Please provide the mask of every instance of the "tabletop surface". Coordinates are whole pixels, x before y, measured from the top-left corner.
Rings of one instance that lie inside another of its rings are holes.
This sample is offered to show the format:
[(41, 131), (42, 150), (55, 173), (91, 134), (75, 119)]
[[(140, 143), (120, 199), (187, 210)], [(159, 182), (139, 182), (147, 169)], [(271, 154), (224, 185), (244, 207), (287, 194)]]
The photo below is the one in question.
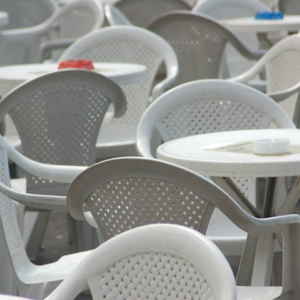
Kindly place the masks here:
[[(44, 64), (32, 64), (16, 65), (6, 66), (0, 67), (0, 94), (2, 97), (12, 90), (14, 88), (25, 81), (30, 80), (47, 73), (55, 71), (58, 67), (57, 63), (46, 63)], [(147, 74), (147, 70), (146, 66), (142, 65), (135, 64), (113, 63), (102, 63), (93, 63), (96, 71), (105, 76), (113, 80), (119, 84), (127, 84), (139, 82), (145, 79)]]
[(289, 31), (296, 31), (300, 30), (300, 15), (286, 15), (283, 19), (271, 20), (258, 20), (253, 17), (238, 18), (222, 20), (222, 23), (229, 27), (231, 29), (235, 31), (244, 32), (266, 32)]
[[(33, 64), (15, 65), (0, 67), (0, 80), (26, 80), (35, 78), (46, 73), (55, 71), (58, 67), (58, 63), (47, 63), (43, 64)], [(129, 81), (141, 76), (146, 72), (146, 67), (142, 65), (135, 64), (115, 63), (93, 63), (96, 71), (108, 77), (112, 78), (116, 78), (126, 76), (129, 78)]]
[[(169, 161), (186, 167), (204, 175), (221, 177), (231, 177), (235, 176), (244, 177), (272, 177), (300, 175), (300, 131), (291, 129), (268, 129), (266, 130), (250, 130), (221, 132), (191, 136), (170, 141), (161, 145), (157, 150), (157, 158)], [(253, 143), (253, 141), (263, 139), (274, 139), (290, 139), (291, 143), (291, 152), (280, 155), (258, 155), (253, 152), (253, 147), (249, 146), (244, 147), (244, 145)]]

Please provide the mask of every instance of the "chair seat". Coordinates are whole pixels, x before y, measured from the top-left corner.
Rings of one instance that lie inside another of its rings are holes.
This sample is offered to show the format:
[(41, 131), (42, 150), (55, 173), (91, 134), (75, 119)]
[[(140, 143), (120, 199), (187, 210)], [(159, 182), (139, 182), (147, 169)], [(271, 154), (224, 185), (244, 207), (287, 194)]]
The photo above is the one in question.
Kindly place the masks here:
[(101, 128), (98, 138), (96, 146), (96, 156), (97, 160), (101, 160), (113, 157), (128, 156), (137, 156), (136, 145), (135, 141), (136, 139), (136, 127), (132, 125), (116, 124), (110, 124)]

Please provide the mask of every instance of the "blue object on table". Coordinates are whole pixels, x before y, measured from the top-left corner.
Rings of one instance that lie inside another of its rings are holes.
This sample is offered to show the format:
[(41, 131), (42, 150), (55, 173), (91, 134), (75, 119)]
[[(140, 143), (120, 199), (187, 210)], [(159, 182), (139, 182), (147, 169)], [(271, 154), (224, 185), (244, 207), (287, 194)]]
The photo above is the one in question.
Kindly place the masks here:
[(283, 19), (284, 16), (282, 12), (271, 12), (266, 11), (262, 12), (257, 12), (255, 15), (255, 19), (260, 20), (274, 20)]

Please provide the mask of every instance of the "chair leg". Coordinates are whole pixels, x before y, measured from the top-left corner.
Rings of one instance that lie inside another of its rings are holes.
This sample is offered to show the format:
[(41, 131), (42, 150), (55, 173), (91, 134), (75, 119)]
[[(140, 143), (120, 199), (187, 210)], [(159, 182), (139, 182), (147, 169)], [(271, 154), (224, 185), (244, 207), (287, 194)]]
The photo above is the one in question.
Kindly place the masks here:
[(87, 222), (83, 221), (74, 220), (71, 216), (68, 216), (69, 229), (71, 240), (76, 252), (80, 251), (84, 251), (93, 249), (98, 246), (99, 246), (99, 243), (97, 234), (96, 229), (90, 226)]
[(38, 216), (32, 231), (26, 247), (27, 253), (30, 260), (34, 261), (38, 259), (38, 255), (40, 250), (41, 249), (44, 236), (48, 222), (50, 215), (50, 211), (42, 211), (38, 213)]

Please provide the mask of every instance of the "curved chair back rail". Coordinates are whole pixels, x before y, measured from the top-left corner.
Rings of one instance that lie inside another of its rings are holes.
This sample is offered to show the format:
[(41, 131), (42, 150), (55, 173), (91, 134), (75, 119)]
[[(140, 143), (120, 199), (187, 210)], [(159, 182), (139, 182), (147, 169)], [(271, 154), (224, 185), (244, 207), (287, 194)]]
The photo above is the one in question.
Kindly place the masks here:
[(221, 300), (237, 300), (235, 281), (228, 262), (216, 246), (199, 233), (184, 227), (173, 225), (160, 224), (158, 225), (149, 225), (133, 229), (117, 236), (95, 249), (74, 271), (46, 300), (56, 300), (60, 299), (71, 300), (75, 298), (85, 286), (88, 283), (94, 300), (106, 297), (121, 299), (128, 299), (129, 294), (138, 299), (152, 297), (166, 300), (177, 299), (184, 297), (198, 299), (210, 297)]
[(57, 40), (76, 38), (86, 34), (102, 25), (104, 21), (104, 14), (102, 8), (97, 0), (89, 0), (83, 1), (79, 0), (75, 0), (57, 11), (53, 14), (45, 21), (35, 26), (17, 29), (7, 30), (0, 31), (0, 38), (1, 42), (0, 47), (0, 65), (5, 65), (31, 63), (36, 63), (41, 61), (41, 51), (40, 47), (42, 43)]
[(259, 59), (263, 53), (258, 51), (253, 51), (241, 41), (239, 37), (215, 20), (205, 15), (201, 15), (196, 13), (184, 11), (179, 12), (174, 12), (163, 15), (153, 21), (148, 27), (148, 29), (158, 34), (168, 41), (173, 48), (177, 56), (179, 64), (179, 74), (176, 81), (173, 85), (174, 86), (187, 82), (195, 80), (213, 78), (219, 78), (221, 74), (222, 61), (226, 45), (230, 44), (241, 54), (251, 59)]
[(182, 10), (191, 10), (192, 6), (187, 1), (181, 0), (141, 0), (119, 0), (114, 4), (125, 16), (133, 25), (146, 28), (151, 22), (159, 16), (163, 14), (171, 11)]
[(137, 139), (137, 148), (140, 155), (146, 157), (154, 157), (155, 153), (151, 149), (153, 148), (151, 138), (156, 130), (159, 132), (162, 142), (185, 136), (220, 131), (262, 128), (268, 128), (272, 122), (278, 128), (295, 128), (294, 124), (285, 111), (268, 96), (254, 89), (244, 85), (222, 80), (200, 80), (184, 84), (169, 91), (156, 100), (147, 110), (144, 114), (138, 126)]
[(1, 26), (1, 30), (15, 29), (19, 28), (30, 27), (35, 26), (42, 23), (50, 17), (60, 9), (56, 1), (50, 0), (26, 0), (22, 1), (8, 0), (0, 0), (0, 6), (1, 10), (7, 12), (9, 16), (9, 24)]
[[(21, 140), (23, 153), (30, 158), (45, 163), (69, 165), (89, 165), (95, 162), (95, 147), (98, 134), (104, 116), (110, 104), (114, 105), (116, 118), (122, 116), (126, 110), (126, 102), (124, 94), (118, 85), (109, 79), (97, 73), (83, 70), (61, 70), (41, 76), (31, 81), (24, 83), (5, 96), (0, 103), (0, 117), (2, 121), (6, 113), (10, 115), (15, 125)], [(32, 191), (55, 185), (33, 176), (27, 176), (27, 188)]]

